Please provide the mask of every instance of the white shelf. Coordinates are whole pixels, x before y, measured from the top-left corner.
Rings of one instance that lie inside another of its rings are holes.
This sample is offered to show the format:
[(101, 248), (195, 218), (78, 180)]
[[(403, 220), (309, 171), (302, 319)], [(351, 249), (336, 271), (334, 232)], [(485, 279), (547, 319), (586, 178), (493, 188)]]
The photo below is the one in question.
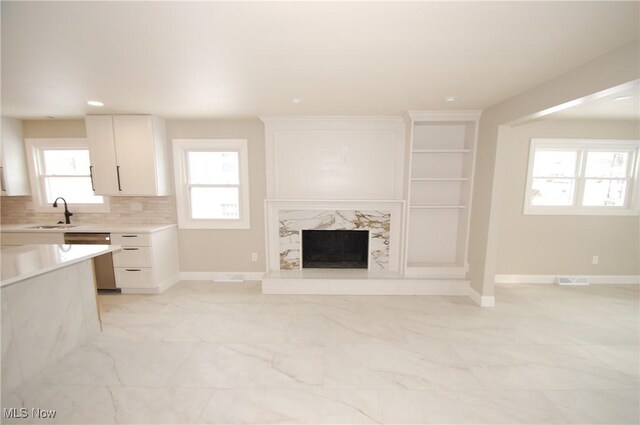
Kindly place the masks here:
[(471, 151), (468, 149), (415, 149), (411, 151), (413, 152), (411, 153), (419, 153), (436, 154), (457, 153), (468, 153)]
[(468, 181), (468, 178), (460, 177), (414, 177), (410, 179), (413, 181)]
[(466, 205), (411, 205), (410, 208), (413, 209), (462, 209), (466, 208)]

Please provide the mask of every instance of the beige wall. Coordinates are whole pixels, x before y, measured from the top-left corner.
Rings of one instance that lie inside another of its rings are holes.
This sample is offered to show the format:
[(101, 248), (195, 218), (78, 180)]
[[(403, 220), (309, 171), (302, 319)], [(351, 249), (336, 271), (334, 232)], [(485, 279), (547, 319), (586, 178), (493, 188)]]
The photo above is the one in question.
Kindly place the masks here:
[[(635, 216), (577, 216), (523, 215), (523, 210), (530, 142), (530, 138), (550, 138), (637, 139), (640, 128), (638, 121), (584, 121), (544, 120), (505, 129), (502, 135), (505, 142), (500, 144), (500, 159), (497, 164), (496, 177), (502, 181), (501, 202), (498, 206), (500, 214), (498, 228), (496, 273), (501, 274), (530, 274), (553, 275), (563, 274), (606, 275), (638, 275), (640, 266), (639, 235), (639, 218)], [(592, 265), (592, 255), (599, 255), (599, 265)]]
[[(181, 260), (181, 271), (192, 272), (236, 272), (255, 271), (260, 272), (265, 270), (265, 241), (264, 220), (265, 176), (264, 127), (260, 120), (256, 118), (243, 120), (167, 120), (167, 137), (169, 141), (174, 138), (247, 138), (249, 148), (251, 228), (247, 230), (179, 230), (179, 244)], [(112, 212), (101, 214), (77, 214), (72, 218), (76, 222), (85, 223), (89, 222), (176, 223), (174, 195), (166, 197), (111, 197)], [(23, 122), (25, 138), (85, 138), (84, 120), (74, 120), (28, 120)], [(2, 223), (54, 222), (60, 219), (59, 215), (29, 211), (30, 197), (10, 197), (2, 201)], [(140, 202), (143, 206), (143, 212), (130, 211), (130, 202)], [(250, 257), (253, 252), (258, 253), (258, 262), (252, 262)]]
[[(175, 208), (173, 202), (173, 197), (110, 197), (110, 213), (80, 213), (76, 212), (72, 218), (72, 223), (100, 223), (115, 224), (124, 222), (134, 224), (157, 223), (161, 224), (170, 223), (175, 223)], [(74, 120), (23, 120), (23, 138), (86, 138), (83, 118)], [(26, 223), (54, 223), (64, 218), (61, 213), (48, 213), (36, 212), (31, 208), (32, 196), (4, 197), (1, 206), (1, 222), (5, 224)], [(142, 211), (131, 211), (130, 205), (133, 201), (142, 205)]]
[(49, 120), (27, 120), (23, 121), (23, 132), (24, 138), (86, 138), (84, 119), (65, 120), (51, 119)]
[(498, 239), (500, 194), (502, 181), (493, 177), (497, 158), (500, 154), (498, 149), (503, 125), (558, 105), (596, 93), (637, 79), (640, 74), (640, 43), (634, 42), (565, 74), (552, 79), (542, 84), (483, 111), (480, 121), (473, 194), (469, 249), (470, 279), (473, 290), (484, 296), (492, 296), (496, 271)]
[[(182, 272), (209, 272), (214, 271), (245, 272), (250, 271), (261, 272), (266, 270), (265, 253), (264, 203), (266, 190), (265, 177), (266, 173), (265, 166), (264, 125), (258, 118), (242, 120), (173, 120), (167, 122), (167, 136), (170, 140), (176, 138), (239, 138), (248, 139), (250, 199), (250, 212), (251, 228), (246, 230), (179, 230), (180, 263)], [(252, 262), (250, 257), (253, 252), (258, 253), (258, 262)]]

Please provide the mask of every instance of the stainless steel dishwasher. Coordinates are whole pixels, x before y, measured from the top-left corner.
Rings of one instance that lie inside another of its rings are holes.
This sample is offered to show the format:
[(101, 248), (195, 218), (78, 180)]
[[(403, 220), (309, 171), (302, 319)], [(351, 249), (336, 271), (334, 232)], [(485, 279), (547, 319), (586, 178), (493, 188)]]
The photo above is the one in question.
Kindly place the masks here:
[[(93, 261), (97, 287), (100, 290), (117, 290), (113, 265), (112, 253), (108, 253), (94, 258)], [(111, 238), (109, 233), (64, 233), (64, 240), (65, 244), (76, 244), (111, 245)]]

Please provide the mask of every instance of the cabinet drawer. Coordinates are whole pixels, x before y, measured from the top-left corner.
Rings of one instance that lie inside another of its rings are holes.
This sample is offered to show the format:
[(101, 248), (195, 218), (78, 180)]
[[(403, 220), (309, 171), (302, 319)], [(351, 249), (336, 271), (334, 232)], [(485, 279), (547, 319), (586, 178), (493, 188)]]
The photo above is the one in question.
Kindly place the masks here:
[(124, 233), (112, 233), (111, 235), (112, 245), (120, 245), (124, 247), (133, 247), (150, 246), (150, 234)]
[(116, 286), (119, 288), (148, 288), (153, 287), (153, 282), (152, 269), (148, 268), (121, 268), (114, 268), (116, 277)]
[(148, 247), (123, 247), (121, 251), (113, 254), (114, 267), (152, 267), (151, 249)]

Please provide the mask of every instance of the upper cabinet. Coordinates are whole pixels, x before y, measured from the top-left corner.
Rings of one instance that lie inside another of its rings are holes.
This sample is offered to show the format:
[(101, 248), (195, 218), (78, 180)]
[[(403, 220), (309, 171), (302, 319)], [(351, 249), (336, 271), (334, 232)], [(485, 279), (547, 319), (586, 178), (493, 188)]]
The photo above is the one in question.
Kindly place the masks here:
[(86, 116), (86, 130), (89, 143), (92, 168), (92, 176), (95, 194), (103, 195), (146, 196), (162, 196), (169, 195), (169, 188), (166, 149), (166, 142), (164, 121), (156, 117), (143, 115)]
[(23, 138), (22, 135), (22, 124), (20, 120), (2, 117), (1, 126), (0, 175), (1, 196), (24, 196), (30, 194), (30, 190)]

